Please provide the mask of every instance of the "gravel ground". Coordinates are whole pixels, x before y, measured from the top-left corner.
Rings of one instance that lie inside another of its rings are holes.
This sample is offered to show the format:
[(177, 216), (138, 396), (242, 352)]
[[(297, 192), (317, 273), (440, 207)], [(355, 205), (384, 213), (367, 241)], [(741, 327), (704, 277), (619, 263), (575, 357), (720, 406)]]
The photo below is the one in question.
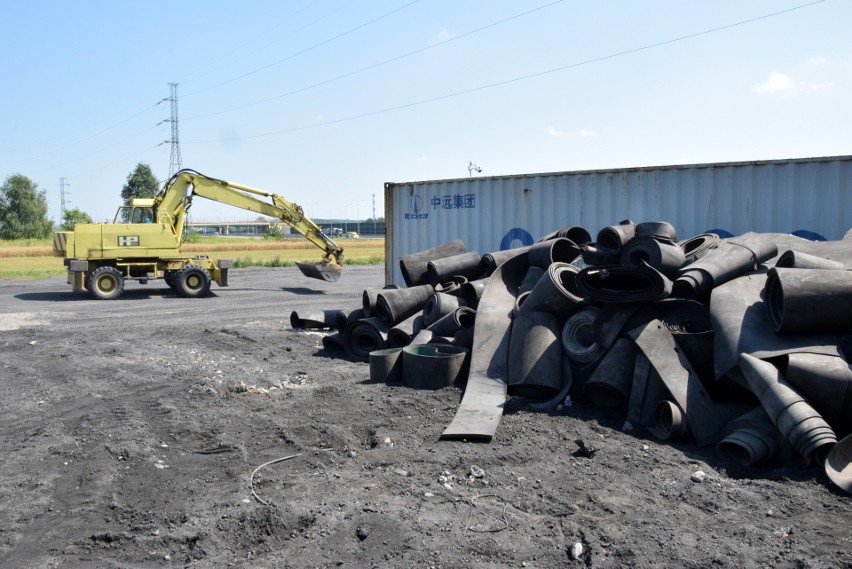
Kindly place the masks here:
[[(118, 301), (98, 301), (72, 293), (63, 279), (0, 282), (0, 568), (247, 567), (737, 567), (809, 568), (852, 567), (852, 509), (848, 496), (833, 487), (819, 468), (779, 461), (756, 469), (730, 469), (708, 448), (659, 442), (643, 432), (622, 433), (623, 416), (578, 402), (550, 413), (534, 412), (523, 398), (509, 400), (495, 439), (489, 444), (437, 440), (457, 409), (461, 390), (422, 391), (370, 382), (368, 365), (322, 349), (321, 334), (291, 329), (290, 311), (359, 307), (363, 289), (383, 286), (383, 267), (346, 267), (338, 284), (305, 279), (296, 269), (244, 269), (231, 272), (231, 285), (204, 299), (181, 299), (161, 284), (131, 285)], [(576, 438), (599, 450), (590, 458), (579, 455)], [(699, 469), (707, 475), (700, 483), (692, 479)]]

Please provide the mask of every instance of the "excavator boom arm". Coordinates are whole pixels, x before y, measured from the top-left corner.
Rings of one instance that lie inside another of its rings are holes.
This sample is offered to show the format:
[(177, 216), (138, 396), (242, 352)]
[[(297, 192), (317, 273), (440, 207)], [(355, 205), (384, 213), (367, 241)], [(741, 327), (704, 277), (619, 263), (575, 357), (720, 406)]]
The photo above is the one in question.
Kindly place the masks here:
[[(279, 219), (297, 231), (316, 246), (324, 251), (323, 262), (315, 265), (299, 263), (299, 268), (308, 276), (334, 282), (339, 274), (343, 249), (322, 232), (321, 228), (305, 215), (301, 206), (287, 200), (280, 195), (229, 181), (212, 178), (190, 170), (181, 170), (169, 181), (159, 197), (158, 214), (169, 216), (174, 220), (176, 231), (182, 231), (187, 208), (195, 195), (214, 201)], [(266, 201), (254, 196), (264, 196), (270, 200)]]

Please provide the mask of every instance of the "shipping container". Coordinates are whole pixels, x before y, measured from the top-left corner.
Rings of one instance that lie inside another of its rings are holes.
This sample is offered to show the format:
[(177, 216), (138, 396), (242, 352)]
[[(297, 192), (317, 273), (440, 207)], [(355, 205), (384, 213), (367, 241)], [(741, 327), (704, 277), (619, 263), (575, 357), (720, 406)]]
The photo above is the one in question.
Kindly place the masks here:
[(386, 283), (404, 285), (398, 262), (401, 256), (428, 249), (456, 238), (462, 240), (469, 250), (482, 254), (530, 244), (545, 234), (567, 226), (584, 226), (594, 239), (600, 229), (626, 219), (636, 222), (667, 221), (675, 226), (679, 240), (712, 230), (725, 237), (751, 231), (791, 233), (813, 239), (840, 240), (852, 224), (852, 155), (763, 161), (715, 163), (466, 178), (385, 184), (386, 254)]

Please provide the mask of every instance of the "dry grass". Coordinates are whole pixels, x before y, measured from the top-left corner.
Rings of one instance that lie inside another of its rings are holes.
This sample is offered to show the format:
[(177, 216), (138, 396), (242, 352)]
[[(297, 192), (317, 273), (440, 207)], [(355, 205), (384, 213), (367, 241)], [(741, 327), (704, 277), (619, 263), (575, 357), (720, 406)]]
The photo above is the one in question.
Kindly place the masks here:
[(0, 246), (0, 258), (15, 257), (44, 257), (52, 255), (52, 246)]

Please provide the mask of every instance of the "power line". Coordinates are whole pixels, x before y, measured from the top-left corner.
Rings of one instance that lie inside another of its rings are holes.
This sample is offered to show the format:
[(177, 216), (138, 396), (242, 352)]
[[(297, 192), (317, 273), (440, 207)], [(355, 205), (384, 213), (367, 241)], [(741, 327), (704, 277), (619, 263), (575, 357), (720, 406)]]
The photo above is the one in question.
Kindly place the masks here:
[[(64, 146), (27, 158), (16, 160), (14, 163), (26, 162), (40, 159), (78, 146), (82, 143), (95, 138), (113, 129), (138, 117), (155, 108), (156, 105), (151, 105), (131, 116), (121, 120), (90, 135), (71, 142)], [(13, 164), (13, 162), (0, 163), (0, 166), (7, 166)]]
[[(181, 78), (181, 82), (189, 82), (193, 76), (201, 74), (207, 69), (212, 67), (223, 60), (228, 56), (251, 44), (256, 42), (262, 37), (273, 31), (307, 10), (319, 2), (319, 0), (313, 0), (308, 4), (292, 13), (274, 25), (268, 28), (264, 31), (254, 35), (250, 39), (239, 46), (224, 53), (217, 58), (199, 67)], [(303, 26), (295, 31), (300, 31), (341, 9), (345, 4), (340, 7), (317, 19)], [(226, 65), (230, 65), (256, 52), (257, 50), (247, 53), (219, 67), (220, 68)]]
[(58, 167), (65, 166), (79, 162), (81, 159), (90, 157), (96, 154), (102, 153), (104, 151), (113, 149), (119, 145), (134, 139), (156, 128), (154, 125), (141, 131), (135, 133), (118, 141), (99, 148), (87, 153), (57, 164), (51, 166)]
[(334, 41), (381, 20), (403, 10), (421, 0), (413, 0), (402, 6), (338, 34), (304, 49), (293, 53), (286, 57), (227, 80), (193, 92), (189, 94), (191, 95), (202, 93), (210, 90), (239, 80), (275, 66)]
[(565, 0), (557, 0), (512, 16), (430, 45), (394, 57), (341, 75), (271, 97), (243, 105), (226, 109), (221, 111), (188, 117), (190, 119), (205, 118), (247, 108), (276, 100), (335, 82), (403, 59), (444, 45), (511, 21), (563, 2)]
[(109, 162), (87, 170), (74, 173), (76, 177), (81, 178), (94, 172), (100, 172), (106, 167), (115, 165), (129, 160), (133, 160), (137, 163), (140, 162), (140, 157), (145, 155), (157, 149), (159, 145), (153, 145), (155, 146), (148, 147), (140, 151), (135, 152)]
[(321, 122), (263, 133), (255, 135), (231, 137), (200, 141), (189, 141), (193, 143), (211, 143), (259, 138), (311, 129), (387, 113), (456, 97), (552, 74), (622, 56), (636, 53), (741, 26), (816, 5), (826, 0), (816, 0), (809, 3), (749, 19), (646, 45), (617, 52), (607, 55), (561, 66), (551, 69), (491, 83), (472, 88), (381, 109)]
[[(75, 140), (63, 146), (32, 156), (9, 162), (0, 163), (0, 166), (5, 166), (38, 160), (64, 151), (78, 146), (82, 143), (96, 138), (156, 108), (157, 104), (147, 106), (140, 111), (126, 118), (122, 119), (87, 136)], [(252, 41), (256, 40), (259, 36), (269, 32), (317, 3), (318, 0), (314, 0), (304, 8), (296, 12), (275, 26), (265, 32), (254, 37)], [(299, 29), (303, 29), (325, 18), (346, 6), (347, 4), (344, 5), (313, 21)], [(123, 143), (128, 140), (127, 138), (122, 140)], [(246, 45), (251, 42), (247, 42), (242, 45)]]

